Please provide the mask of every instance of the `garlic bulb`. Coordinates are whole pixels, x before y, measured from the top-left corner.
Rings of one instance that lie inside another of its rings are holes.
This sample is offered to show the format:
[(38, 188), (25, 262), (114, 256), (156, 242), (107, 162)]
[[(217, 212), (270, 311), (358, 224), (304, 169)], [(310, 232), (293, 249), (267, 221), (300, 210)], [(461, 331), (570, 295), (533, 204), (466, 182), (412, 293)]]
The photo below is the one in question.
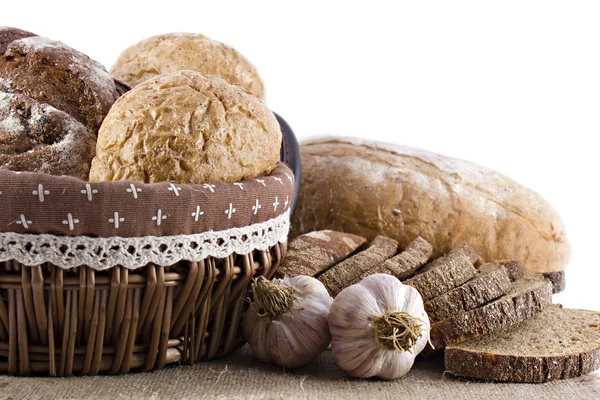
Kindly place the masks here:
[(242, 336), (249, 344), (256, 357), (263, 362), (270, 362), (286, 368), (294, 368), (306, 365), (327, 348), (331, 340), (328, 325), (328, 312), (333, 300), (322, 283), (314, 278), (306, 276), (286, 277), (282, 279), (275, 279), (270, 281), (262, 277), (255, 280), (252, 287), (253, 297), (251, 304), (242, 322)]
[(415, 358), (423, 349), (429, 340), (430, 321), (424, 309), (422, 297), (417, 290), (410, 286), (402, 284), (397, 278), (386, 274), (375, 274), (365, 278), (359, 283), (346, 288), (339, 293), (332, 304), (329, 315), (329, 325), (332, 337), (332, 349), (334, 357), (339, 366), (355, 377), (377, 377), (385, 379), (395, 379), (404, 375), (411, 369)]

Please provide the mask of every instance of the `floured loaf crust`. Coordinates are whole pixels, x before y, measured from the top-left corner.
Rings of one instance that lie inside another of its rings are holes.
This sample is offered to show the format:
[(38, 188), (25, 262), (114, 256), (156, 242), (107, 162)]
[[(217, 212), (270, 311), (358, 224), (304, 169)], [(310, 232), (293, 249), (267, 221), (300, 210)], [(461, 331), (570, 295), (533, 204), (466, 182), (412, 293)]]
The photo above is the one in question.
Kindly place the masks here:
[(28, 34), (16, 29), (9, 34), (5, 32), (5, 37), (18, 38), (8, 43), (0, 43), (0, 85), (0, 91), (11, 93), (23, 94), (42, 103), (46, 103), (72, 116), (91, 130), (97, 132), (106, 114), (119, 95), (113, 79), (102, 65), (83, 54), (58, 41), (39, 36), (22, 37)]
[(54, 175), (67, 175), (86, 180), (88, 176), (90, 165), (95, 153), (96, 136), (82, 124), (67, 114), (47, 104), (41, 103), (24, 95), (0, 92), (0, 168), (16, 171), (42, 172)]
[(90, 174), (90, 181), (132, 180), (149, 183), (165, 181), (196, 184), (214, 181), (234, 182), (267, 174), (273, 170), (279, 158), (282, 135), (277, 119), (262, 101), (220, 78), (208, 76), (192, 71), (180, 71), (156, 77), (137, 86), (119, 99), (107, 115), (98, 135), (97, 154), (93, 162)]
[(236, 50), (224, 44), (197, 33), (170, 33), (147, 38), (123, 51), (111, 69), (111, 73), (118, 79), (133, 86), (160, 74), (173, 72), (181, 70), (192, 70), (207, 75), (220, 77), (233, 84), (238, 85), (251, 94), (261, 99), (265, 98), (264, 84), (255, 66)]

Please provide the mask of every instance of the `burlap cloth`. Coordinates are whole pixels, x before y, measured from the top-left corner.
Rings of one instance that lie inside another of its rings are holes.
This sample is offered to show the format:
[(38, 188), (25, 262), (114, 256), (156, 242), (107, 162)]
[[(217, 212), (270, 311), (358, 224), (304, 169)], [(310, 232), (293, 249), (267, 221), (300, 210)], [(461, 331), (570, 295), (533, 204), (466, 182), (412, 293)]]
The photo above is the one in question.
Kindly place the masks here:
[(408, 375), (396, 381), (360, 380), (350, 378), (334, 364), (330, 351), (326, 351), (310, 366), (299, 370), (287, 371), (254, 360), (247, 347), (226, 359), (198, 364), (193, 367), (172, 367), (152, 373), (143, 373), (120, 376), (108, 376), (61, 378), (23, 378), (0, 376), (0, 399), (50, 399), (65, 398), (114, 400), (124, 398), (149, 399), (221, 399), (225, 398), (240, 399), (387, 399), (412, 398), (419, 399), (480, 400), (509, 399), (513, 400), (530, 399), (564, 400), (569, 399), (600, 399), (600, 374), (596, 373), (581, 378), (544, 384), (504, 384), (457, 380), (443, 375), (443, 368), (439, 360), (419, 360)]

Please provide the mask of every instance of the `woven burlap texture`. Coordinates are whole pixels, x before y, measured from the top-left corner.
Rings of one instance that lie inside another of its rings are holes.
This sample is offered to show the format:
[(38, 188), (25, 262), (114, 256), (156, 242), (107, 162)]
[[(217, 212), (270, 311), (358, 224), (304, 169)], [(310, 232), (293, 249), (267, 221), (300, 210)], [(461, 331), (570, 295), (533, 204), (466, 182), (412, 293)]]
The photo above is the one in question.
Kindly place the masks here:
[(463, 381), (444, 376), (440, 360), (419, 360), (408, 375), (396, 381), (360, 380), (349, 378), (335, 365), (330, 351), (325, 351), (311, 366), (293, 371), (284, 371), (274, 366), (266, 365), (253, 359), (247, 347), (223, 360), (197, 364), (193, 367), (173, 367), (152, 373), (143, 373), (120, 376), (75, 377), (71, 378), (23, 378), (0, 376), (0, 399), (109, 399), (114, 400), (126, 398), (143, 399), (369, 399), (406, 399), (489, 400), (504, 399), (519, 400), (523, 399), (568, 400), (600, 399), (600, 372), (580, 378), (544, 384), (510, 384)]

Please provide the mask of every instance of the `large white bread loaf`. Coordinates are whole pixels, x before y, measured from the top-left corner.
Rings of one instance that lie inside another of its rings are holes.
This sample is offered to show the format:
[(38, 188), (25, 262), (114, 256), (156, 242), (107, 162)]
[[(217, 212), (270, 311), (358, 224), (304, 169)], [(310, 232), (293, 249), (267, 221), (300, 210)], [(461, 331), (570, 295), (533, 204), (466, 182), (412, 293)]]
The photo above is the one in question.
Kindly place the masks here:
[(562, 221), (556, 211), (537, 193), (490, 169), (468, 162), (412, 148), (347, 138), (323, 138), (303, 143), (301, 147), (303, 173), (298, 207), (293, 218), (292, 236), (315, 230), (329, 229), (356, 234), (371, 240), (378, 235), (385, 235), (398, 241), (402, 249), (419, 235), (433, 245), (436, 258), (462, 243), (470, 243), (485, 261), (508, 259), (522, 260), (525, 264), (525, 273), (563, 271), (570, 257), (570, 248)]

